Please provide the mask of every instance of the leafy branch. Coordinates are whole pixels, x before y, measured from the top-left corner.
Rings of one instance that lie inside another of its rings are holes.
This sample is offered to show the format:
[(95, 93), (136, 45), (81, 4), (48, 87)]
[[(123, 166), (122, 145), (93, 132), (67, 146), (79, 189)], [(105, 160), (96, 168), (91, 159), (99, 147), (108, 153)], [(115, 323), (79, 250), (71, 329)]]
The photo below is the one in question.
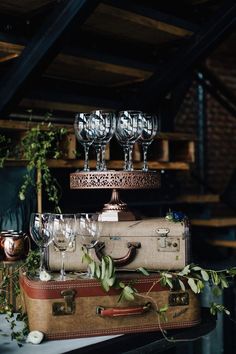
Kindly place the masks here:
[[(227, 269), (216, 271), (217, 270), (206, 269), (194, 264), (189, 264), (180, 271), (155, 271), (155, 273), (159, 275), (159, 279), (155, 283), (159, 282), (164, 287), (168, 287), (172, 290), (180, 290), (185, 291), (187, 284), (195, 294), (201, 293), (205, 288), (206, 284), (209, 284), (212, 292), (213, 296), (217, 297), (221, 295), (223, 290), (224, 289), (229, 287), (229, 280), (234, 278), (236, 274), (236, 268)], [(125, 299), (129, 301), (134, 300), (135, 296), (141, 296), (133, 286), (134, 281), (127, 284), (117, 279), (114, 264), (112, 258), (107, 255), (103, 257), (101, 263), (95, 262), (85, 249), (83, 249), (83, 261), (87, 262), (91, 272), (91, 276), (100, 281), (102, 287), (107, 293), (111, 287), (121, 290), (120, 296), (118, 301)], [(224, 307), (223, 305), (213, 302), (209, 304), (210, 308), (210, 313), (214, 315), (218, 312), (223, 312), (228, 315), (230, 314), (229, 310)], [(148, 277), (149, 273), (145, 268), (141, 267), (136, 270), (143, 274)], [(155, 309), (158, 314), (164, 314), (168, 307), (164, 306), (163, 309)], [(147, 294), (151, 292), (151, 287)]]

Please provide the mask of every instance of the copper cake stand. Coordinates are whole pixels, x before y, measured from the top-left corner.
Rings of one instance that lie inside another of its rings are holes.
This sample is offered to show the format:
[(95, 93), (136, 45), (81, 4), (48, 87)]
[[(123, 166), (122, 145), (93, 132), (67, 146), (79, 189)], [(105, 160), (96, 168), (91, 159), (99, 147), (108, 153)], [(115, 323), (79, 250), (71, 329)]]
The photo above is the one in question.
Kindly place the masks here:
[(145, 172), (137, 170), (133, 171), (120, 171), (111, 170), (107, 171), (96, 171), (84, 172), (84, 171), (72, 173), (70, 175), (70, 189), (112, 189), (112, 194), (110, 202), (105, 204), (99, 217), (101, 221), (111, 221), (134, 220), (139, 219), (134, 213), (129, 210), (127, 204), (120, 200), (119, 194), (119, 190), (128, 189), (155, 189), (160, 187), (160, 174), (155, 171), (149, 171)]

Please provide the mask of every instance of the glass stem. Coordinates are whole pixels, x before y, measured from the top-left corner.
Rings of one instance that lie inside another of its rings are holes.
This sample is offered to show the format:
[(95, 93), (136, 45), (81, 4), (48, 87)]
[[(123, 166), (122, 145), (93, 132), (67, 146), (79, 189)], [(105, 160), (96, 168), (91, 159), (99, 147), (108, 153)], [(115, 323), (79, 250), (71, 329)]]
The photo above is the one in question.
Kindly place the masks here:
[(106, 171), (107, 169), (106, 165), (105, 156), (106, 145), (102, 144), (101, 149), (101, 169), (102, 171)]
[(41, 247), (40, 250), (40, 261), (39, 272), (41, 272), (45, 269), (44, 266), (44, 259), (45, 247)]
[(143, 166), (142, 170), (144, 171), (148, 171), (147, 155), (148, 148), (148, 144), (143, 143), (142, 145), (143, 153)]
[(128, 147), (127, 145), (123, 145), (124, 157), (124, 171), (128, 170)]
[(90, 146), (86, 144), (84, 146), (84, 152), (85, 156), (84, 161), (84, 171), (89, 171), (89, 160), (88, 162), (89, 158), (89, 150)]
[(133, 148), (133, 144), (130, 144), (128, 147), (128, 163), (127, 170), (129, 171), (133, 171), (133, 167), (132, 156)]
[(65, 280), (65, 269), (64, 265), (65, 253), (64, 251), (61, 251), (61, 265), (60, 276), (60, 280)]
[(101, 167), (101, 162), (100, 158), (101, 152), (101, 146), (96, 144), (95, 146), (96, 154), (96, 170), (99, 171), (100, 171)]

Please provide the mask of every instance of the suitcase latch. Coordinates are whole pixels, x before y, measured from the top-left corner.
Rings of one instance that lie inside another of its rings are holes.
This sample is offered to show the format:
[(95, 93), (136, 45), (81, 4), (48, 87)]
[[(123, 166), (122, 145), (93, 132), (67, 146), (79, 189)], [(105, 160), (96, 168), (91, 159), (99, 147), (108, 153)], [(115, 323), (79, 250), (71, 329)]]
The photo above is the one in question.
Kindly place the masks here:
[(61, 294), (64, 298), (64, 302), (57, 302), (53, 303), (52, 308), (52, 312), (54, 316), (71, 315), (75, 313), (75, 297), (76, 291), (72, 289), (67, 289), (69, 290), (65, 290), (61, 291)]
[(178, 292), (174, 293), (170, 293), (169, 298), (169, 306), (184, 306), (189, 305), (189, 296), (188, 292)]
[(170, 231), (168, 228), (160, 228), (156, 230), (156, 232), (160, 238), (158, 238), (158, 243), (160, 248), (166, 248), (167, 246), (167, 236)]

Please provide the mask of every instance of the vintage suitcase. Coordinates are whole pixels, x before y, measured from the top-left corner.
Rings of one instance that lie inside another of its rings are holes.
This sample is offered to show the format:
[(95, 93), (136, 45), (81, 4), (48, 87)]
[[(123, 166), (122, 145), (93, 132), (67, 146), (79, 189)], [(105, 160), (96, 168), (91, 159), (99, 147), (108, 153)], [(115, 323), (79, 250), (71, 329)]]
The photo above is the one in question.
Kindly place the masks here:
[[(128, 270), (134, 270), (140, 267), (144, 267), (150, 270), (165, 269), (173, 270), (182, 268), (189, 263), (189, 227), (187, 219), (177, 222), (170, 221), (163, 218), (151, 218), (134, 221), (103, 222), (102, 232), (100, 240), (95, 249), (89, 250), (95, 260), (101, 259), (102, 255), (108, 254), (113, 258), (116, 268)], [(65, 269), (72, 271), (76, 271), (85, 269), (86, 265), (82, 263), (82, 258), (81, 245), (77, 239), (65, 255)], [(49, 269), (56, 271), (60, 269), (60, 258), (59, 253), (51, 243), (47, 252), (46, 261)]]
[[(60, 339), (117, 334), (157, 331), (155, 330), (168, 329), (181, 328), (193, 326), (200, 322), (200, 310), (198, 298), (190, 289), (183, 291), (171, 291), (161, 286), (157, 275), (141, 276), (137, 277), (135, 273), (135, 281), (133, 285), (139, 293), (135, 296), (135, 300), (118, 302), (119, 295), (119, 291), (112, 288), (107, 294), (101, 287), (100, 283), (93, 279), (85, 279), (43, 282), (31, 280), (25, 276), (21, 276), (20, 281), (25, 308), (28, 315), (29, 325), (30, 330), (38, 330), (44, 333), (47, 339)], [(163, 321), (157, 313), (156, 309), (164, 306), (168, 304), (168, 309), (166, 313), (166, 321)], [(134, 278), (124, 273), (123, 282), (128, 283)]]

